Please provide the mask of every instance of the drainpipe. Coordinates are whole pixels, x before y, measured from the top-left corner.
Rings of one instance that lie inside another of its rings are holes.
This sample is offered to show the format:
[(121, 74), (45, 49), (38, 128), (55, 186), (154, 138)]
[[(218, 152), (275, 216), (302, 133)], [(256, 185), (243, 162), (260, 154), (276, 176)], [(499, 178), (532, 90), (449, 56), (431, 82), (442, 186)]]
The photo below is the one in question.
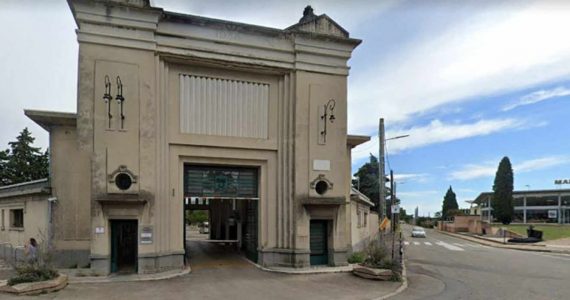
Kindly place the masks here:
[(51, 250), (51, 244), (53, 229), (53, 211), (52, 207), (55, 202), (57, 201), (57, 197), (52, 197), (48, 198), (48, 206), (47, 227), (47, 241), (46, 239), (47, 247), (48, 251)]

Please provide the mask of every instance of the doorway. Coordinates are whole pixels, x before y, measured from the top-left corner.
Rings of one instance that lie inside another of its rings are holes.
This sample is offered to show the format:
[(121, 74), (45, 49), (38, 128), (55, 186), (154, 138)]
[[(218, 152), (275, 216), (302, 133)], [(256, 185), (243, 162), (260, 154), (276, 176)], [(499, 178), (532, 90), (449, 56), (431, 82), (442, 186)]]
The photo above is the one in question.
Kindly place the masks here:
[(138, 228), (138, 224), (137, 220), (111, 220), (111, 273), (137, 273), (137, 249), (138, 243), (137, 238)]
[(324, 220), (310, 220), (310, 265), (327, 265), (329, 260), (328, 253), (328, 221)]

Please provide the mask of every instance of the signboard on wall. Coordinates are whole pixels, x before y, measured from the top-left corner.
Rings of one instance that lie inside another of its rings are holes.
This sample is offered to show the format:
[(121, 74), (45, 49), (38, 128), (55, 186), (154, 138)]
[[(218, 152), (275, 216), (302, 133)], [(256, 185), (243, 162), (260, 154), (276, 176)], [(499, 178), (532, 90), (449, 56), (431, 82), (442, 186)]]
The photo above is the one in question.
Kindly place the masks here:
[(557, 218), (557, 212), (559, 211), (555, 210), (548, 210), (548, 218), (554, 219)]
[(152, 226), (143, 226), (141, 227), (140, 236), (140, 244), (152, 244), (153, 240), (153, 230)]

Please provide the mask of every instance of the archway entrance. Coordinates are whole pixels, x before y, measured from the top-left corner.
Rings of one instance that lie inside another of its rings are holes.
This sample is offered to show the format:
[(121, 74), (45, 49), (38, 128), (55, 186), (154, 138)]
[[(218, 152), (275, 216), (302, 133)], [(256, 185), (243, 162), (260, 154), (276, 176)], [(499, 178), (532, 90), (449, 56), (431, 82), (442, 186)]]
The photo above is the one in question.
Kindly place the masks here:
[(226, 257), (233, 256), (238, 253), (256, 263), (258, 259), (258, 201), (258, 168), (197, 165), (185, 165), (184, 170), (184, 211), (185, 225), (184, 237), (187, 256), (190, 260), (202, 257), (208, 260), (216, 259), (224, 256), (223, 253), (227, 253)]

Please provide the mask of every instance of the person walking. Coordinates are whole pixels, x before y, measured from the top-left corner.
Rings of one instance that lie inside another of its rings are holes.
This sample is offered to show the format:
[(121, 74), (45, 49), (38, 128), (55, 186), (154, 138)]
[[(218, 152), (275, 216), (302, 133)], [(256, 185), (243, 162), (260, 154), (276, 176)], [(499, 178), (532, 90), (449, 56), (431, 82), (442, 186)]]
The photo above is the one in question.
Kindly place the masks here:
[(36, 240), (34, 238), (30, 238), (29, 242), (26, 246), (25, 250), (27, 258), (30, 263), (35, 263), (37, 260), (37, 249), (38, 245)]

